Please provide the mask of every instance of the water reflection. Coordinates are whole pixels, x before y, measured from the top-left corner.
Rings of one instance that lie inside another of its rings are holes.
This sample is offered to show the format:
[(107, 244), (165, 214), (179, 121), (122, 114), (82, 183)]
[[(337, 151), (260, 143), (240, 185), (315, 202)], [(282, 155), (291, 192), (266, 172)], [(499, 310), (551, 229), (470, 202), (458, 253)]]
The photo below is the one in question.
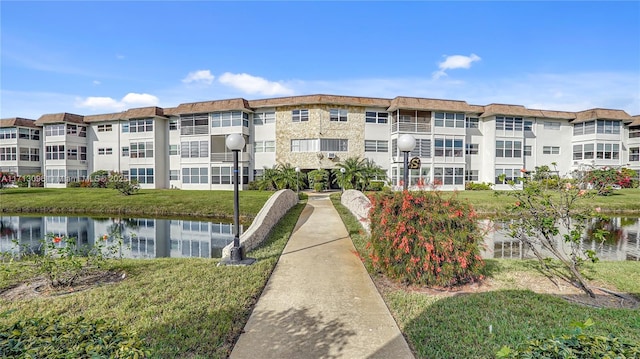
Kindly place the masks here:
[[(640, 218), (632, 218), (614, 217), (607, 220), (593, 220), (588, 227), (581, 243), (581, 250), (589, 249), (595, 251), (600, 260), (622, 261), (626, 260), (635, 261), (640, 261)], [(489, 220), (483, 220), (482, 224), (488, 229), (488, 233), (485, 237), (484, 245), (481, 251), (484, 258), (531, 259), (535, 257), (531, 250), (516, 239), (509, 237), (507, 229), (508, 223)], [(593, 233), (600, 229), (608, 231), (603, 242), (596, 240)], [(560, 238), (557, 243), (561, 247), (565, 246)]]
[(40, 247), (40, 241), (48, 234), (75, 237), (79, 246), (90, 246), (107, 234), (106, 245), (114, 244), (120, 236), (123, 240), (121, 255), (126, 258), (194, 257), (213, 258), (221, 257), (223, 248), (233, 241), (233, 225), (229, 223), (219, 223), (184, 220), (135, 218), (131, 219), (117, 218), (98, 218), (63, 216), (0, 216), (0, 252), (11, 253), (19, 256), (19, 250), (13, 242), (17, 241), (23, 251), (36, 252)]

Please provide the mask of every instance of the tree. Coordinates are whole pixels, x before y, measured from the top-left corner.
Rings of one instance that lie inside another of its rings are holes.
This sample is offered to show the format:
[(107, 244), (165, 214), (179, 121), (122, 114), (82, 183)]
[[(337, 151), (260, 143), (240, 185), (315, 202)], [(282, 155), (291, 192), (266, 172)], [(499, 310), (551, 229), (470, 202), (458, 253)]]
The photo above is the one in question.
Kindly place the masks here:
[[(346, 159), (342, 162), (338, 163), (333, 171), (334, 175), (334, 183), (345, 189), (355, 189), (363, 191), (368, 188), (372, 180), (386, 175), (385, 171), (373, 161), (369, 159), (363, 159), (356, 157), (351, 157)], [(340, 170), (344, 168), (344, 173)]]
[(315, 191), (319, 192), (323, 191), (327, 186), (329, 179), (329, 172), (324, 169), (317, 169), (309, 172), (308, 175), (309, 184)]
[[(562, 279), (583, 291), (591, 297), (595, 296), (591, 288), (581, 273), (581, 266), (587, 259), (594, 262), (598, 259), (592, 250), (581, 250), (580, 246), (587, 224), (594, 218), (600, 217), (599, 208), (592, 210), (588, 203), (588, 199), (594, 196), (596, 192), (583, 189), (578, 185), (573, 184), (572, 180), (560, 179), (555, 187), (549, 187), (545, 180), (531, 180), (523, 179), (523, 189), (497, 193), (516, 199), (502, 219), (509, 222), (510, 236), (519, 240), (532, 251), (540, 263), (544, 274), (557, 285), (556, 278)], [(606, 231), (601, 230), (594, 232), (596, 239), (603, 240)], [(560, 263), (560, 267), (553, 265), (548, 259), (549, 255)], [(509, 183), (514, 187), (514, 183)]]

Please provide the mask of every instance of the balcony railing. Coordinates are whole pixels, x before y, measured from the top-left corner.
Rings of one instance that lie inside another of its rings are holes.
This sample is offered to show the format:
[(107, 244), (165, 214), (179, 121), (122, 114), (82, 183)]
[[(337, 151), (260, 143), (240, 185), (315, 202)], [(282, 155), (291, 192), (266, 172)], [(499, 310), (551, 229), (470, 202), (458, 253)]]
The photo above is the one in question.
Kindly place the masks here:
[[(233, 152), (224, 152), (222, 153), (211, 153), (211, 161), (214, 162), (232, 162), (233, 160)], [(239, 161), (241, 162), (247, 162), (249, 157), (247, 152), (240, 152), (239, 155)]]
[(391, 128), (392, 133), (402, 132), (425, 133), (431, 133), (431, 123), (411, 122), (393, 122)]
[(209, 134), (209, 128), (206, 124), (205, 126), (184, 126), (180, 128), (181, 134), (182, 135), (198, 135)]

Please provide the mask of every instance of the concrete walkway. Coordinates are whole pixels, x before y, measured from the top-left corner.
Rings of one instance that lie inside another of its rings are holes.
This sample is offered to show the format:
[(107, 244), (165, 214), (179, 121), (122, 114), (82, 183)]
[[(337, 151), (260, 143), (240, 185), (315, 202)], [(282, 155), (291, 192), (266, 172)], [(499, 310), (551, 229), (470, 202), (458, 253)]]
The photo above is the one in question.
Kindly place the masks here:
[(390, 313), (358, 257), (345, 227), (326, 193), (320, 194), (311, 193), (294, 231), (245, 328), (231, 354), (231, 359), (346, 358), (414, 358)]

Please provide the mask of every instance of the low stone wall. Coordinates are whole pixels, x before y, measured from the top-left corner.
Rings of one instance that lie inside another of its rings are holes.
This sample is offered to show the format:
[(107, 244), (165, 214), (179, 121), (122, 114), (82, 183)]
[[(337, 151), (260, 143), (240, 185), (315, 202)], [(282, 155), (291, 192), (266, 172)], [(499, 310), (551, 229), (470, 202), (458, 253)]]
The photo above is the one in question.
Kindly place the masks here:
[[(290, 209), (298, 203), (298, 195), (292, 190), (287, 189), (275, 192), (268, 200), (256, 216), (251, 225), (240, 237), (240, 245), (245, 253), (259, 246), (267, 237), (271, 230), (288, 211)], [(230, 251), (234, 244), (231, 243), (222, 249), (222, 258), (228, 258), (230, 255)]]
[(370, 224), (368, 216), (371, 205), (370, 199), (359, 190), (345, 190), (341, 197), (341, 204), (350, 210), (353, 215), (357, 218), (367, 232), (370, 233)]

